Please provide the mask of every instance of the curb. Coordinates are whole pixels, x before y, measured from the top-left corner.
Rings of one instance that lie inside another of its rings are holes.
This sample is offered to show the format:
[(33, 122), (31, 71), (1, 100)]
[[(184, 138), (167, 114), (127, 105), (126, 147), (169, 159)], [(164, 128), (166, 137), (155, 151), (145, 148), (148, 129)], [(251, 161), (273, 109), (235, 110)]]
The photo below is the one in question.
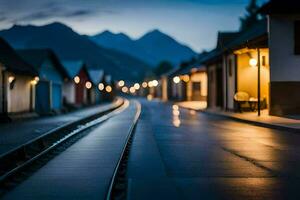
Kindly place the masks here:
[(266, 123), (262, 122), (255, 121), (244, 119), (243, 119), (236, 117), (226, 115), (212, 112), (204, 110), (199, 110), (183, 107), (177, 104), (180, 108), (189, 110), (193, 110), (197, 112), (199, 112), (210, 115), (217, 116), (229, 119), (235, 121), (244, 123), (256, 126), (273, 129), (275, 130), (286, 131), (288, 132), (300, 134), (300, 129), (296, 128), (289, 127), (281, 125), (275, 124)]

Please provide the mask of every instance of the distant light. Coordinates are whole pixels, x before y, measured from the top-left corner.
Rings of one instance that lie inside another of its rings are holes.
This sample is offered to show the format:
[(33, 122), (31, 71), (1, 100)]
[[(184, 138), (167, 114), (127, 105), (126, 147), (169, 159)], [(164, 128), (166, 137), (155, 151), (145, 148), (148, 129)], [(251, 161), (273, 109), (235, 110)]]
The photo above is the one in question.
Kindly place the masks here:
[(105, 90), (104, 89), (104, 84), (103, 83), (99, 83), (98, 85), (98, 89), (101, 91)]
[(135, 83), (134, 86), (135, 90), (139, 90), (140, 88), (140, 84), (139, 83)]
[(123, 93), (127, 93), (128, 92), (128, 88), (126, 87), (122, 87), (122, 91)]
[(11, 83), (15, 80), (15, 77), (13, 76), (9, 76), (8, 78), (8, 82)]
[(88, 81), (87, 81), (85, 85), (85, 86), (87, 89), (91, 89), (92, 85), (92, 83)]
[(154, 97), (150, 94), (147, 95), (147, 100), (151, 101), (153, 98)]
[(122, 80), (121, 79), (118, 83), (119, 88), (120, 87), (123, 87), (125, 84), (126, 83)]
[(132, 94), (136, 92), (134, 91), (136, 91), (134, 87), (130, 87), (129, 91), (131, 92), (129, 93), (133, 93)]
[(148, 84), (148, 85), (150, 88), (153, 87), (153, 81), (149, 81)]
[(143, 88), (146, 88), (148, 86), (147, 82), (143, 82), (142, 85)]
[(250, 66), (255, 67), (256, 67), (258, 62), (257, 61), (257, 60), (253, 58), (252, 57), (249, 61)]
[(32, 85), (37, 85), (38, 82), (35, 80), (31, 80), (30, 83)]
[(108, 85), (108, 86), (105, 87), (106, 92), (108, 92), (108, 93), (112, 92), (112, 87)]
[(77, 84), (80, 83), (80, 79), (79, 76), (75, 76), (74, 78), (74, 82)]
[(179, 108), (179, 106), (178, 105), (174, 105), (171, 107), (175, 110), (178, 110)]
[(158, 84), (159, 84), (157, 80), (153, 80), (152, 83), (154, 87), (158, 86)]
[(40, 80), (38, 76), (37, 76), (33, 79), (37, 82), (39, 82), (39, 80)]
[(190, 78), (189, 75), (184, 75), (182, 78), (183, 81), (185, 82), (189, 82)]
[(176, 84), (178, 84), (180, 81), (180, 77), (176, 76), (173, 78), (173, 82)]

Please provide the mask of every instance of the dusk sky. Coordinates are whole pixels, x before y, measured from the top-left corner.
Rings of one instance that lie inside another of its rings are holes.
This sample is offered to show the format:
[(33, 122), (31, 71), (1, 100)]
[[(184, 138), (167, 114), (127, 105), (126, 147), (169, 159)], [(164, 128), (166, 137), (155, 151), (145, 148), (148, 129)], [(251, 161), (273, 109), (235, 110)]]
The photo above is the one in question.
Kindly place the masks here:
[[(57, 21), (65, 23), (81, 34), (95, 34), (107, 29), (113, 32), (123, 32), (136, 39), (146, 32), (154, 29), (158, 29), (172, 36), (179, 41), (188, 45), (198, 52), (204, 49), (210, 49), (214, 47), (216, 42), (216, 35), (219, 30), (226, 31), (239, 29), (239, 17), (245, 13), (245, 7), (250, 0), (21, 0), (0, 0), (0, 25), (1, 29), (8, 28), (13, 24), (31, 24), (42, 25), (50, 22)], [(259, 0), (260, 4), (268, 0)]]

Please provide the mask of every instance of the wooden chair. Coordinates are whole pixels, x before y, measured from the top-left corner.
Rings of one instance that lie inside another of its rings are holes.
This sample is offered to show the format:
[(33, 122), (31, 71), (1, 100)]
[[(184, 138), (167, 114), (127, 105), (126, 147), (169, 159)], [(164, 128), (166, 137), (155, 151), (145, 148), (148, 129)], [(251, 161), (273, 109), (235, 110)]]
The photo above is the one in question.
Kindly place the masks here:
[(250, 97), (248, 93), (247, 92), (243, 92), (241, 91), (242, 92), (237, 92), (234, 96), (234, 100), (237, 104), (239, 113), (240, 112), (242, 112), (242, 105), (247, 104), (249, 100)]

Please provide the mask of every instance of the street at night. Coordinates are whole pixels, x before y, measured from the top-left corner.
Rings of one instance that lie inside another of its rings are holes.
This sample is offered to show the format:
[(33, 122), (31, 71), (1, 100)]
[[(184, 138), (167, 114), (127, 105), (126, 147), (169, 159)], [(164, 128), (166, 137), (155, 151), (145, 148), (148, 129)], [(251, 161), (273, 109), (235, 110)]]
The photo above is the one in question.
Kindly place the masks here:
[(0, 199), (11, 200), (175, 200), (197, 199), (216, 200), (300, 200), (300, 195), (300, 36), (300, 3), (294, 0), (87, 0), (0, 0)]

